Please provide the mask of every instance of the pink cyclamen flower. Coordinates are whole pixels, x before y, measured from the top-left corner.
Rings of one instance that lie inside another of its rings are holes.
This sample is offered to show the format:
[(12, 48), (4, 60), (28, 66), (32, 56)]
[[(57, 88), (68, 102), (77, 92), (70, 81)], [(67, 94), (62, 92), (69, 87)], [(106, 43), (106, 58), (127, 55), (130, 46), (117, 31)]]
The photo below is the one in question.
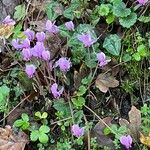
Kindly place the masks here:
[(22, 45), (18, 42), (20, 42), (19, 39), (13, 39), (12, 42), (12, 46), (16, 49), (21, 49), (22, 47)]
[(32, 50), (32, 55), (35, 57), (41, 58), (42, 56), (42, 52), (45, 51), (44, 43), (42, 42), (36, 42), (36, 44)]
[(71, 31), (72, 30), (74, 30), (74, 23), (71, 21), (67, 22), (66, 21), (65, 25), (67, 29)]
[(45, 33), (43, 32), (38, 32), (37, 34), (36, 32), (36, 37), (38, 42), (44, 42), (45, 38)]
[(25, 39), (21, 42), (21, 48), (30, 48), (30, 40), (27, 38)]
[(77, 137), (83, 136), (84, 134), (84, 128), (82, 127), (81, 129), (81, 126), (80, 128), (78, 124), (74, 124), (71, 128), (72, 134)]
[(97, 57), (100, 67), (102, 67), (108, 64), (108, 62), (109, 62), (111, 61), (106, 59), (106, 55), (102, 52), (101, 52), (97, 54)]
[(89, 47), (94, 43), (97, 41), (93, 39), (92, 38), (90, 34), (80, 34), (82, 35), (78, 35), (78, 40), (82, 42), (83, 43), (85, 47)]
[(47, 20), (46, 25), (46, 30), (51, 33), (55, 33), (54, 34), (58, 33), (59, 29), (58, 28), (55, 24), (55, 22), (51, 23), (53, 22), (49, 20)]
[(33, 33), (35, 32), (29, 29), (28, 28), (25, 32), (24, 30), (24, 33), (30, 41), (34, 40), (35, 33)]
[(28, 77), (31, 78), (32, 78), (36, 70), (36, 69), (35, 65), (31, 64), (30, 65), (26, 65), (25, 71)]
[(56, 62), (55, 67), (59, 66), (60, 70), (64, 72), (66, 72), (70, 69), (71, 65), (70, 59), (66, 58), (67, 57), (63, 57), (61, 58)]
[(10, 17), (10, 15), (9, 15), (1, 22), (8, 25), (15, 25), (17, 23), (12, 19)]
[(47, 61), (50, 60), (50, 52), (49, 51), (45, 51), (45, 49), (42, 53), (42, 58)]
[(147, 0), (137, 0), (138, 3), (142, 5), (144, 5), (149, 1)]
[(58, 86), (57, 83), (55, 83), (53, 84), (52, 85), (50, 89), (54, 97), (55, 98), (59, 98), (63, 92), (64, 90), (63, 86), (60, 90), (58, 90)]
[(24, 48), (22, 51), (23, 60), (28, 61), (31, 59), (32, 55), (30, 48)]
[(133, 146), (131, 146), (132, 144), (132, 138), (129, 134), (128, 136), (122, 136), (120, 137), (120, 141), (123, 146), (126, 146), (124, 147), (128, 150)]

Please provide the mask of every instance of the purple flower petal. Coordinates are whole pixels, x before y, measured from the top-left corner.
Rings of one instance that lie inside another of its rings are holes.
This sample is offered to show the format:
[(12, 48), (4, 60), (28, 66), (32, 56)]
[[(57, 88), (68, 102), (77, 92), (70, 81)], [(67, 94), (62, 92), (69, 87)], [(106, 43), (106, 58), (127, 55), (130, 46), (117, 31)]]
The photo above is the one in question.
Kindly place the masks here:
[(28, 28), (25, 32), (24, 30), (24, 33), (30, 41), (34, 40), (35, 33), (33, 33), (35, 32), (29, 29)]
[(44, 42), (45, 38), (46, 37), (44, 32), (38, 32), (37, 34), (36, 32), (36, 37), (38, 42)]
[(93, 40), (90, 34), (80, 34), (82, 35), (78, 35), (78, 40), (82, 42), (83, 43), (85, 47), (90, 47), (94, 42), (95, 44), (96, 40)]
[(101, 52), (97, 54), (97, 57), (100, 67), (102, 67), (108, 64), (108, 62), (109, 62), (111, 61), (106, 59), (106, 55), (102, 52)]
[(142, 5), (144, 5), (149, 1), (147, 0), (137, 0), (138, 3)]
[(31, 78), (32, 78), (36, 70), (36, 67), (32, 64), (28, 65), (26, 65), (25, 71), (28, 77)]
[(73, 135), (77, 137), (83, 136), (84, 134), (84, 128), (80, 128), (78, 124), (74, 124), (71, 129)]
[(32, 56), (30, 48), (26, 48), (25, 50), (25, 48), (22, 50), (23, 60), (28, 61), (29, 61)]
[(33, 49), (32, 50), (32, 55), (35, 57), (41, 58), (42, 56), (42, 52), (45, 51), (44, 43), (40, 42), (37, 42)]
[(59, 30), (57, 26), (56, 26), (54, 21), (53, 23), (49, 20), (47, 20), (46, 25), (46, 30), (50, 33), (54, 33), (55, 34), (59, 32)]
[(66, 22), (65, 25), (67, 29), (71, 31), (72, 30), (74, 30), (74, 25), (72, 21), (68, 21), (70, 22)]
[(61, 58), (55, 63), (55, 67), (59, 66), (59, 67), (61, 71), (66, 72), (70, 69), (71, 65), (70, 59), (66, 58), (67, 57), (63, 57)]
[(42, 58), (47, 61), (50, 60), (50, 52), (48, 51), (43, 51), (42, 54)]
[(132, 139), (130, 135), (126, 136), (121, 136), (120, 139), (121, 144), (125, 146), (127, 150), (128, 149), (129, 150), (129, 148), (131, 148), (132, 143)]
[(24, 39), (21, 43), (21, 47), (24, 48), (30, 48), (30, 40), (28, 38)]
[(58, 87), (57, 83), (54, 83), (51, 87), (50, 89), (54, 97), (55, 98), (59, 98), (63, 92), (64, 90), (63, 86), (60, 91), (59, 89), (58, 91)]
[(20, 42), (19, 39), (13, 39), (12, 41), (12, 45), (16, 50), (17, 48), (17, 50), (22, 48), (22, 45), (18, 42)]
[(8, 25), (15, 25), (17, 23), (12, 19), (10, 17), (10, 15), (9, 15), (1, 22)]

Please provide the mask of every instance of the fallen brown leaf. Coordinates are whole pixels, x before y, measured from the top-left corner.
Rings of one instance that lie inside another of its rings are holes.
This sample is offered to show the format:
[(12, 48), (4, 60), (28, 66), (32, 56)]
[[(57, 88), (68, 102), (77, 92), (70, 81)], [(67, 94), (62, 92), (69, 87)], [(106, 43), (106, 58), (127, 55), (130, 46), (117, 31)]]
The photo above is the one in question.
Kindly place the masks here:
[(119, 81), (114, 78), (116, 77), (111, 76), (110, 73), (105, 74), (107, 73), (102, 73), (99, 75), (98, 76), (96, 80), (96, 87), (100, 89), (99, 90), (105, 93), (107, 92), (109, 88), (113, 88), (118, 86), (119, 85)]
[(0, 128), (0, 150), (24, 150), (25, 146), (28, 141), (27, 135), (23, 132), (21, 132), (21, 131), (16, 134), (17, 133), (14, 133), (11, 127), (12, 126), (7, 126), (4, 128)]
[(139, 134), (141, 123), (141, 114), (140, 110), (139, 110), (134, 106), (132, 106), (132, 107), (128, 114), (129, 114), (130, 128), (132, 136), (134, 136), (134, 139), (138, 140), (139, 138)]
[[(101, 147), (107, 146), (111, 148), (111, 150), (115, 150), (113, 143), (113, 142), (109, 136), (104, 135), (103, 131), (106, 126), (105, 127), (104, 123), (100, 120), (95, 126), (93, 130), (94, 137), (98, 138), (97, 139), (97, 142), (100, 148)], [(107, 117), (102, 120), (109, 126), (113, 125), (111, 124), (112, 118), (111, 117)]]
[(129, 129), (129, 133), (133, 138), (133, 139), (137, 141), (139, 140), (139, 136), (141, 123), (141, 115), (140, 110), (139, 110), (134, 106), (132, 106), (132, 107), (128, 114), (129, 116), (129, 121), (128, 121), (125, 119), (121, 118), (119, 119), (119, 123), (121, 126), (125, 126)]

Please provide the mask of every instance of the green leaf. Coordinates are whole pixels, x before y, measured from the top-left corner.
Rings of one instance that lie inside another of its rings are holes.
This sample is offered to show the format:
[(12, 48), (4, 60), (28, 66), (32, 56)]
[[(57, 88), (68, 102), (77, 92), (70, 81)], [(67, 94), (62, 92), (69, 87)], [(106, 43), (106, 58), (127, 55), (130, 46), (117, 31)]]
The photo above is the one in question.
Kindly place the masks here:
[(24, 34), (21, 30), (23, 26), (20, 22), (19, 24), (16, 25), (13, 31), (14, 35), (13, 33), (13, 38), (18, 39), (16, 38), (23, 39), (25, 38), (25, 36)]
[(104, 135), (108, 135), (112, 132), (111, 131), (110, 129), (106, 127), (106, 129), (105, 127), (103, 131)]
[(58, 16), (62, 15), (63, 9), (63, 8), (62, 4), (59, 3), (54, 1), (51, 1), (47, 6), (46, 13), (47, 15), (49, 20), (54, 21), (55, 21)]
[(21, 119), (19, 119), (14, 122), (15, 127), (21, 127), (23, 125), (24, 121)]
[(29, 116), (25, 113), (24, 112), (21, 116), (23, 120), (24, 121), (28, 122), (29, 120)]
[(76, 3), (73, 4), (69, 7), (66, 9), (65, 10), (63, 13), (64, 17), (69, 18), (67, 19), (73, 20), (75, 16), (74, 13), (79, 6), (79, 3), (74, 4)]
[(60, 27), (59, 25), (59, 30), (62, 37), (66, 37), (70, 38), (71, 36), (71, 32), (69, 32), (67, 28), (63, 25), (61, 25)]
[(95, 54), (96, 53), (86, 53), (85, 59), (85, 63), (87, 66), (87, 67), (91, 68), (95, 68), (97, 64), (97, 58)]
[(30, 135), (31, 142), (32, 141), (37, 141), (39, 137), (39, 131), (37, 130), (33, 130)]
[(91, 81), (92, 78), (91, 73), (90, 75), (82, 79), (81, 83), (85, 85), (88, 85)]
[(133, 12), (128, 16), (123, 18), (119, 18), (119, 20), (120, 24), (124, 27), (129, 28), (135, 24), (137, 19), (137, 17), (136, 13), (133, 13)]
[(48, 143), (49, 138), (47, 137), (49, 136), (44, 133), (40, 133), (39, 137), (39, 141), (44, 144)]
[(107, 4), (101, 4), (99, 7), (98, 14), (99, 12), (99, 15), (103, 16), (107, 16), (109, 14), (110, 8), (109, 10), (109, 5)]
[(57, 111), (62, 113), (64, 118), (66, 118), (70, 116), (71, 115), (70, 110), (69, 104), (66, 102), (65, 103), (63, 99), (58, 100), (60, 101), (54, 101), (54, 105), (53, 106)]
[(140, 56), (146, 57), (147, 55), (147, 50), (146, 46), (142, 44), (143, 45), (139, 45), (137, 48), (137, 50)]
[(84, 113), (83, 115), (83, 110), (80, 110), (76, 112), (75, 111), (74, 118), (75, 123), (79, 124), (82, 120)]
[(85, 104), (85, 99), (83, 97), (79, 97), (77, 98), (72, 98), (72, 101), (74, 105), (77, 109), (83, 107)]
[(43, 112), (42, 116), (41, 117), (42, 119), (46, 119), (48, 115), (48, 113), (47, 112)]
[(141, 22), (146, 23), (150, 22), (150, 16), (141, 16), (137, 19)]
[(127, 9), (126, 6), (124, 2), (122, 2), (115, 4), (113, 7), (113, 14), (118, 17), (126, 17), (130, 15), (131, 11), (128, 7)]
[(4, 97), (2, 93), (0, 93), (0, 102), (1, 104), (4, 99)]
[(105, 38), (103, 45), (104, 48), (111, 54), (117, 56), (119, 56), (121, 48), (121, 40), (119, 36), (115, 34), (113, 35), (114, 34), (110, 35), (109, 36)]
[(109, 14), (106, 18), (107, 25), (108, 24), (110, 24), (114, 22), (115, 18), (116, 17), (112, 14)]
[(9, 89), (6, 85), (2, 85), (0, 88), (0, 94), (1, 92), (4, 97), (5, 97), (9, 96), (10, 88)]
[(50, 130), (50, 128), (48, 126), (44, 125), (42, 125), (39, 129), (40, 132), (44, 133), (48, 133)]
[(79, 88), (79, 91), (77, 92), (77, 96), (81, 96), (85, 94), (87, 90), (85, 86), (81, 85)]
[(41, 111), (40, 113), (39, 111), (35, 113), (35, 116), (39, 118), (41, 118)]
[(123, 61), (126, 62), (130, 61), (132, 59), (131, 55), (127, 54), (126, 53), (123, 57)]
[(132, 55), (133, 57), (136, 61), (140, 61), (141, 59), (141, 57), (139, 53), (136, 53)]
[(25, 4), (21, 4), (23, 5), (19, 5), (15, 7), (15, 11), (16, 10), (14, 14), (14, 20), (15, 18), (18, 22), (19, 21), (25, 18), (26, 12), (25, 8)]
[(25, 130), (29, 128), (30, 124), (31, 123), (27, 122), (23, 121), (23, 123), (21, 127), (24, 131)]

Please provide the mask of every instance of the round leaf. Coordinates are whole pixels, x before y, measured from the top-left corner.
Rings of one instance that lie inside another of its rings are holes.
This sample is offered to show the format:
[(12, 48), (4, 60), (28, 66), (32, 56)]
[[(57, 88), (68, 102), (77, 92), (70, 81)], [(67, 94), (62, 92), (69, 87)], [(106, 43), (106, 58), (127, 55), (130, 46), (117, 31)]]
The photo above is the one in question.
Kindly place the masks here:
[(40, 132), (44, 133), (48, 133), (50, 130), (51, 129), (47, 126), (45, 125), (42, 125), (39, 130)]
[(40, 117), (44, 119), (47, 118), (48, 114), (47, 112), (43, 112), (42, 116)]
[(29, 120), (29, 116), (25, 113), (24, 112), (21, 116), (24, 121), (28, 122)]
[(15, 127), (21, 127), (23, 123), (23, 120), (21, 119), (17, 120), (14, 122)]
[(136, 13), (131, 13), (129, 16), (122, 18), (119, 19), (120, 24), (124, 27), (129, 28), (135, 24), (137, 19), (137, 17)]
[(37, 130), (33, 130), (30, 135), (31, 142), (32, 141), (37, 141), (37, 140), (39, 137), (39, 131)]
[(39, 137), (39, 141), (44, 144), (46, 144), (47, 143), (49, 139), (47, 135), (44, 133), (40, 133)]

